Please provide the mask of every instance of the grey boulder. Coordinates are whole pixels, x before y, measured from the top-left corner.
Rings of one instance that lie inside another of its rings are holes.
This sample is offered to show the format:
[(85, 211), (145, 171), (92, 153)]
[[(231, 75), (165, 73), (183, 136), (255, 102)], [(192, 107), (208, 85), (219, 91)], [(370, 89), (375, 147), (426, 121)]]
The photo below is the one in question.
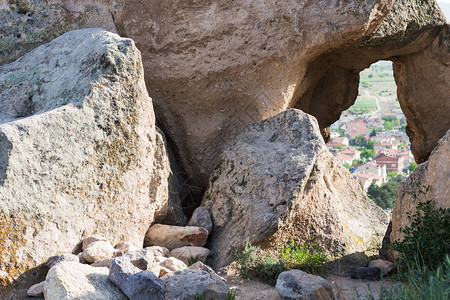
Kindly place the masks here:
[(196, 226), (205, 228), (208, 232), (211, 232), (213, 226), (210, 214), (206, 208), (204, 207), (199, 207), (194, 210), (194, 211), (187, 225), (188, 226)]
[(143, 271), (133, 265), (128, 257), (121, 257), (113, 260), (109, 271), (109, 278), (129, 299), (136, 300), (164, 300), (164, 282), (151, 272), (147, 271)]
[(44, 298), (47, 300), (95, 300), (101, 299), (116, 300), (126, 300), (127, 298), (122, 293), (108, 278), (109, 269), (105, 268), (97, 268), (87, 265), (74, 262), (60, 262), (52, 268), (48, 272), (44, 286)]
[(277, 279), (276, 290), (283, 299), (294, 299), (317, 300), (333, 300), (334, 298), (332, 287), (328, 281), (321, 277), (309, 274), (300, 270), (289, 270), (281, 273)]
[(327, 149), (315, 118), (299, 110), (291, 109), (247, 127), (225, 148), (209, 181), (209, 186), (204, 195), (203, 204), (211, 214), (214, 226), (210, 236), (210, 241), (213, 264), (219, 268), (231, 262), (243, 248), (246, 241), (276, 246), (289, 244), (292, 239), (301, 244), (313, 240), (329, 255), (337, 256), (357, 252), (377, 252), (385, 233), (389, 220), (389, 215), (370, 200), (351, 174)]

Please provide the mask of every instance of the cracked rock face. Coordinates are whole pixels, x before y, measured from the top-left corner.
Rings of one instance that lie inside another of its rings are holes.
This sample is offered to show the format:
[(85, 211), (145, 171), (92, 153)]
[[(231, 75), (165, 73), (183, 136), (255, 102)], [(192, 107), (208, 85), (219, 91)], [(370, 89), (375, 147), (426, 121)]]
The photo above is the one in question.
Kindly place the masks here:
[(48, 255), (72, 251), (83, 236), (99, 232), (115, 243), (125, 239), (142, 246), (142, 239), (150, 223), (170, 213), (168, 180), (170, 169), (163, 138), (156, 132), (152, 102), (145, 87), (140, 53), (132, 41), (100, 29), (86, 29), (70, 32), (36, 49), (14, 62), (0, 67), (0, 257), (1, 283), (8, 286), (0, 290), (0, 298), (5, 299), (10, 291), (20, 296), (22, 286), (35, 280), (35, 272), (27, 272), (13, 285), (7, 285), (20, 274), (45, 261)]
[(289, 244), (292, 240), (303, 245), (312, 239), (330, 256), (337, 256), (357, 252), (376, 251), (385, 233), (389, 220), (388, 214), (370, 200), (352, 176), (328, 150), (320, 133), (317, 122), (314, 117), (295, 109), (291, 109), (275, 116), (251, 125), (238, 135), (235, 140), (226, 147), (211, 177), (209, 185), (203, 200), (203, 204), (211, 214), (213, 225), (209, 243), (214, 266), (221, 267), (231, 262), (242, 249), (247, 241), (269, 248)]

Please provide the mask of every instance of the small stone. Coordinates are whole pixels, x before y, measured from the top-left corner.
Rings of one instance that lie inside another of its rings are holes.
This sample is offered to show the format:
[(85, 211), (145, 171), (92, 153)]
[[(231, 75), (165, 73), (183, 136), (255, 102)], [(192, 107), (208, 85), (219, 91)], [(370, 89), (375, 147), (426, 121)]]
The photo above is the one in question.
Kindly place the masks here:
[(156, 258), (156, 256), (161, 256), (168, 257), (170, 252), (167, 248), (159, 246), (149, 246), (151, 247), (146, 247), (145, 249), (152, 252)]
[(205, 271), (185, 269), (185, 270), (180, 271), (166, 275), (163, 279), (165, 282), (165, 293), (166, 299), (175, 300), (182, 300), (195, 299), (200, 295), (206, 299), (226, 300), (230, 291), (224, 282), (216, 275)]
[(70, 253), (64, 253), (64, 254), (53, 256), (47, 259), (46, 264), (47, 267), (50, 268), (63, 261), (68, 261), (79, 262), (80, 260), (78, 256)]
[(131, 299), (136, 300), (159, 300), (164, 299), (164, 282), (151, 272), (147, 271), (143, 271), (133, 265), (128, 257), (124, 256), (113, 260), (109, 273), (109, 278), (113, 283), (117, 285), (124, 294)]
[(194, 226), (201, 227), (205, 228), (208, 232), (211, 232), (213, 225), (210, 214), (206, 208), (204, 207), (199, 207), (194, 210), (194, 211), (190, 220), (187, 225), (188, 226)]
[(123, 251), (123, 253), (126, 253), (139, 250), (140, 248), (137, 247), (130, 242), (121, 242), (114, 247), (117, 249)]
[(96, 268), (89, 265), (82, 264), (75, 262), (68, 262), (64, 261), (59, 263), (49, 270), (44, 286), (44, 298), (47, 300), (75, 299), (92, 300), (96, 299), (123, 300), (127, 299), (122, 293), (108, 278), (109, 270), (106, 268)]
[(89, 245), (83, 252), (83, 256), (86, 261), (90, 263), (93, 263), (98, 261), (101, 260), (113, 257), (117, 252), (109, 242), (105, 241), (97, 241), (90, 244)]
[(159, 276), (160, 272), (159, 264), (156, 261), (153, 252), (146, 249), (140, 249), (125, 254), (124, 256), (130, 259), (131, 263), (136, 267), (142, 270), (144, 270), (149, 271), (153, 273), (157, 276)]
[(285, 299), (313, 299), (330, 300), (334, 299), (332, 287), (328, 281), (321, 277), (309, 274), (300, 270), (289, 270), (281, 273), (277, 279), (276, 288), (277, 291), (280, 296)]
[(92, 267), (105, 267), (109, 269), (112, 261), (115, 258), (107, 258), (109, 259), (105, 259), (97, 261), (91, 264)]
[(368, 267), (375, 267), (379, 268), (382, 272), (383, 275), (389, 275), (392, 271), (394, 268), (394, 263), (391, 262), (386, 260), (381, 259), (378, 259), (370, 261)]
[(188, 246), (184, 246), (186, 247), (182, 247), (174, 249), (170, 252), (169, 257), (174, 257), (182, 261), (187, 264), (192, 264), (198, 261), (205, 262), (208, 257), (210, 253), (209, 249), (202, 247)]
[(88, 237), (87, 237), (83, 239), (82, 244), (82, 249), (83, 251), (86, 250), (89, 245), (95, 242), (100, 241), (105, 241), (106, 243), (107, 239), (105, 237), (98, 235), (93, 235)]
[(43, 281), (30, 287), (27, 291), (27, 295), (31, 297), (44, 297), (44, 287), (45, 281)]
[(381, 279), (381, 270), (377, 267), (356, 267), (353, 271), (351, 275), (351, 278), (355, 279), (366, 280), (377, 281)]
[(145, 235), (144, 243), (144, 247), (152, 246), (156, 245), (165, 247), (170, 250), (181, 247), (186, 246), (202, 246), (206, 243), (208, 236), (208, 231), (202, 227), (188, 226), (183, 227), (181, 226), (173, 226), (169, 225), (155, 224), (148, 229)]

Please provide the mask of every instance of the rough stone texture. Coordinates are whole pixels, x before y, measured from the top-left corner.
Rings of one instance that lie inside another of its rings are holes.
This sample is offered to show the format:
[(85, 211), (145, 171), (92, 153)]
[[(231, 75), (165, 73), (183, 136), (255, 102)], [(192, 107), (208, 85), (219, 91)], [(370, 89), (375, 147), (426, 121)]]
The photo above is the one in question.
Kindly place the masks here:
[[(433, 200), (436, 208), (450, 208), (450, 203), (449, 199), (450, 191), (450, 130), (448, 130), (445, 136), (440, 139), (438, 144), (431, 154), (428, 161), (420, 164), (408, 178), (401, 182), (397, 191), (397, 197), (392, 214), (392, 232), (390, 237), (391, 241), (402, 240), (405, 235), (398, 230), (402, 227), (409, 226), (411, 223), (407, 216), (407, 213), (415, 214), (418, 202), (429, 200)], [(429, 189), (426, 195), (420, 193), (425, 191), (424, 187), (428, 187)], [(414, 198), (412, 194), (417, 194), (417, 199)]]
[(114, 282), (127, 297), (134, 300), (164, 300), (164, 282), (152, 273), (147, 271), (143, 271), (133, 265), (127, 257), (122, 257), (114, 260), (111, 265), (109, 273), (109, 277), (112, 282)]
[(194, 210), (194, 211), (187, 225), (188, 226), (196, 226), (205, 228), (208, 232), (211, 232), (212, 228), (212, 224), (211, 217), (207, 209), (203, 207), (199, 207)]
[(155, 257), (157, 256), (161, 256), (168, 257), (170, 252), (167, 248), (159, 246), (149, 246), (151, 247), (146, 247), (145, 249), (152, 252)]
[(136, 250), (128, 253), (124, 255), (126, 257), (130, 259), (131, 263), (139, 269), (149, 271), (153, 273), (157, 276), (159, 276), (159, 267), (156, 261), (155, 260), (155, 256), (153, 252), (149, 250), (145, 249), (139, 249), (141, 250)]
[(174, 226), (168, 225), (156, 224), (151, 226), (150, 226), (145, 235), (144, 243), (144, 247), (158, 245), (166, 248), (170, 250), (181, 247), (186, 246), (197, 246), (201, 247), (206, 243), (208, 236), (208, 231), (202, 227), (190, 226)]
[(220, 267), (230, 262), (243, 248), (246, 240), (264, 247), (270, 247), (286, 244), (293, 240), (302, 244), (312, 239), (329, 255), (343, 255), (355, 252), (373, 251), (380, 245), (389, 221), (388, 215), (370, 200), (348, 171), (329, 152), (322, 138), (315, 118), (296, 109), (291, 109), (275, 116), (249, 126), (226, 148), (215, 170), (211, 176), (210, 183), (204, 197), (203, 205), (210, 211), (214, 224), (209, 243), (214, 266)]
[(193, 270), (188, 269), (169, 274), (162, 278), (165, 283), (165, 296), (166, 300), (195, 300), (197, 295), (203, 296), (207, 299), (225, 300), (230, 290), (222, 280), (221, 278), (214, 274), (199, 270)]
[(113, 257), (116, 250), (111, 244), (110, 242), (104, 241), (98, 241), (91, 243), (83, 252), (83, 256), (85, 260), (89, 263), (93, 263), (98, 261), (101, 260)]
[(331, 300), (335, 299), (333, 293), (332, 287), (328, 281), (319, 276), (315, 276), (299, 270), (289, 270), (281, 273), (277, 279), (276, 290), (283, 299), (304, 299)]
[(351, 278), (355, 279), (368, 280), (380, 280), (381, 278), (381, 270), (377, 267), (356, 267), (353, 271), (351, 275)]
[(127, 299), (121, 292), (108, 278), (109, 270), (106, 268), (97, 268), (74, 262), (61, 262), (55, 266), (48, 272), (44, 286), (44, 296), (46, 300), (59, 300), (63, 299), (67, 300), (72, 299), (95, 300), (100, 299), (123, 300)]
[(31, 297), (44, 297), (44, 287), (45, 281), (43, 281), (30, 287), (27, 291), (27, 295)]
[(99, 3), (90, 2), (90, 3), (85, 2), (85, 6), (77, 7), (73, 1), (54, 1), (50, 2), (46, 1), (18, 0), (14, 1), (0, 0), (0, 27), (2, 30), (0, 33), (0, 65), (13, 61), (38, 46), (48, 42), (66, 32), (76, 29), (84, 28), (101, 27), (110, 31), (117, 32), (112, 16), (108, 13), (107, 9)]
[(67, 261), (80, 262), (79, 257), (76, 255), (69, 253), (64, 253), (64, 254), (53, 256), (47, 259), (46, 263), (45, 263), (48, 268), (51, 268), (57, 264), (63, 261)]
[(383, 275), (388, 275), (392, 272), (394, 268), (394, 264), (392, 262), (382, 259), (377, 259), (369, 262), (368, 267), (375, 267), (381, 270)]
[(95, 242), (102, 241), (106, 242), (108, 241), (105, 237), (98, 235), (94, 235), (90, 236), (83, 238), (82, 243), (82, 249), (83, 251), (87, 249), (91, 244)]
[(427, 160), (431, 152), (437, 144), (440, 138), (442, 138), (450, 128), (450, 103), (449, 99), (450, 89), (450, 53), (448, 49), (450, 48), (450, 24), (444, 28), (434, 40), (431, 45), (422, 52), (412, 54), (400, 57), (394, 61), (394, 72), (397, 85), (399, 100), (404, 113), (408, 121), (406, 131), (409, 137), (411, 144), (411, 151), (413, 152), (416, 162), (420, 163)]
[(0, 298), (9, 298), (9, 292), (14, 291), (13, 297), (24, 295), (28, 287), (40, 279), (31, 277), (38, 272), (26, 273), (13, 286), (8, 283), (23, 272), (45, 261), (45, 256), (52, 253), (72, 252), (82, 236), (100, 232), (114, 243), (123, 240), (140, 243), (149, 223), (169, 213), (168, 160), (162, 138), (156, 131), (152, 103), (145, 88), (140, 54), (132, 41), (100, 29), (88, 29), (70, 32), (38, 48), (14, 62), (0, 67), (0, 270), (8, 274), (0, 278)]
[(188, 246), (184, 246), (186, 247), (177, 248), (172, 250), (169, 255), (170, 257), (174, 257), (182, 261), (187, 264), (191, 264), (198, 261), (205, 262), (208, 257), (210, 253), (209, 249), (202, 247)]
[(327, 264), (330, 269), (330, 273), (334, 275), (346, 277), (350, 277), (353, 271), (357, 267), (366, 267), (369, 261), (367, 256), (363, 253), (355, 252), (357, 253), (352, 253), (344, 256), (338, 259)]

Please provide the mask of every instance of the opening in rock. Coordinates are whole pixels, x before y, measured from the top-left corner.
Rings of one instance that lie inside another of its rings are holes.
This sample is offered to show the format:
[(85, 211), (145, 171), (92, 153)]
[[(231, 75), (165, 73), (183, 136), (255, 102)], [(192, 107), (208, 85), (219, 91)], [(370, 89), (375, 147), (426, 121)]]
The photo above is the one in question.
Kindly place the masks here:
[(347, 110), (342, 113), (340, 119), (331, 126), (331, 138), (327, 145), (330, 150), (352, 174), (354, 178), (358, 181), (371, 199), (384, 209), (392, 210), (396, 197), (396, 191), (400, 182), (410, 174), (417, 165), (411, 152), (409, 139), (405, 131), (406, 125), (406, 119), (400, 107), (397, 95), (397, 89), (393, 74), (392, 61), (379, 61), (361, 72), (358, 96), (354, 104)]

